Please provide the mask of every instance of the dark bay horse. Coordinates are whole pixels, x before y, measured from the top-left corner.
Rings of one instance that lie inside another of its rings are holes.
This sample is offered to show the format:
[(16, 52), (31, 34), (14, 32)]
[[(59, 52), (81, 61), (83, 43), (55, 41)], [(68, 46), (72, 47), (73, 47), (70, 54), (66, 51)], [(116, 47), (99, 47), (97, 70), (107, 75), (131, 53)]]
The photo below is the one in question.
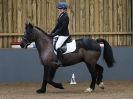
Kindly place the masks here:
[[(63, 55), (63, 59), (62, 63), (64, 67), (67, 66), (69, 66), (80, 62), (84, 62), (86, 65), (91, 75), (92, 79), (90, 86), (90, 87), (85, 90), (85, 92), (90, 92), (94, 90), (95, 88), (95, 84), (97, 84), (102, 88), (104, 88), (102, 81), (103, 74), (102, 76), (103, 71), (103, 67), (97, 64), (97, 62), (101, 54), (101, 48), (99, 44), (101, 41), (104, 45), (103, 57), (108, 67), (112, 67), (114, 65), (115, 61), (113, 55), (112, 49), (108, 42), (107, 41), (103, 39), (99, 39), (95, 40), (87, 38), (82, 38), (84, 39), (77, 39), (76, 42), (77, 50), (74, 52)], [(40, 89), (36, 91), (38, 92), (36, 93), (45, 93), (47, 84), (48, 83), (57, 88), (63, 89), (63, 87), (61, 83), (55, 83), (53, 80), (55, 74), (58, 67), (59, 67), (56, 63), (55, 65), (55, 61), (57, 61), (57, 57), (54, 52), (53, 41), (53, 40), (50, 35), (38, 27), (37, 26), (33, 26), (31, 23), (27, 23), (25, 28), (25, 32), (20, 45), (22, 49), (23, 48), (27, 48), (27, 47), (31, 42), (35, 42), (41, 62), (44, 67), (44, 72), (42, 85)]]

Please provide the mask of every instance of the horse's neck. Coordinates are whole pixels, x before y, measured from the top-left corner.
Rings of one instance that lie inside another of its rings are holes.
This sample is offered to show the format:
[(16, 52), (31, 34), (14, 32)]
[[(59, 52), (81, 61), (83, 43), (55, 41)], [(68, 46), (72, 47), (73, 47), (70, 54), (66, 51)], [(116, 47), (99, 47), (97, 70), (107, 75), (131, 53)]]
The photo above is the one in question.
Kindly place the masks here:
[(43, 35), (39, 35), (41, 36), (38, 36), (37, 40), (35, 42), (37, 49), (40, 53), (44, 52), (42, 53), (49, 51), (47, 50), (51, 50), (53, 46), (52, 45), (52, 40), (47, 37)]
[[(47, 53), (51, 50), (53, 50), (53, 46), (52, 39), (45, 33), (43, 32), (45, 31), (42, 31), (36, 28), (34, 28), (34, 31), (36, 35), (36, 41), (35, 41), (37, 49), (40, 54), (43, 53), (47, 52), (45, 53)], [(48, 50), (49, 50), (49, 51), (48, 52)]]

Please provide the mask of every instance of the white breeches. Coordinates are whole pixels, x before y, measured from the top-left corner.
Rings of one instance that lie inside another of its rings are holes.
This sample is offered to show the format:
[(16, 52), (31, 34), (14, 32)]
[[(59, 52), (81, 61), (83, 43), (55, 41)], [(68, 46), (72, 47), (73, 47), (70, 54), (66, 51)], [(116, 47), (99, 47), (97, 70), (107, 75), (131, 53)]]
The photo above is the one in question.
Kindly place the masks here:
[(69, 36), (58, 36), (58, 39), (56, 43), (55, 48), (56, 50), (61, 47), (68, 37)]

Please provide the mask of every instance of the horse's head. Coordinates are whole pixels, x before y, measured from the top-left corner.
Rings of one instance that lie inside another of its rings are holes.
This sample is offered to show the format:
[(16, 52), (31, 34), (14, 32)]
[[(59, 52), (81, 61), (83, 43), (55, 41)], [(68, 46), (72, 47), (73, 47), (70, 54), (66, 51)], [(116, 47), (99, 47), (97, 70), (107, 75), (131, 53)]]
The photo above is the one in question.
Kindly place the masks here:
[(25, 29), (24, 36), (23, 35), (22, 40), (20, 44), (21, 48), (27, 48), (28, 44), (29, 46), (34, 40), (35, 42), (35, 33), (34, 35), (33, 30), (34, 26), (30, 23), (26, 23), (25, 25)]

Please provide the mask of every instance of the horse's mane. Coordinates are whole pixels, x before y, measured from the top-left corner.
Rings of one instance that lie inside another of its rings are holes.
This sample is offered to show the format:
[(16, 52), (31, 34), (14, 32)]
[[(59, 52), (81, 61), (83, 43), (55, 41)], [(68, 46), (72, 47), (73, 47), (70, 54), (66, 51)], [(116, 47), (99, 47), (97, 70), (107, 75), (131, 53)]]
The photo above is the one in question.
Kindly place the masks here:
[(44, 30), (37, 26), (34, 27), (36, 28), (42, 32), (46, 35), (49, 36)]

